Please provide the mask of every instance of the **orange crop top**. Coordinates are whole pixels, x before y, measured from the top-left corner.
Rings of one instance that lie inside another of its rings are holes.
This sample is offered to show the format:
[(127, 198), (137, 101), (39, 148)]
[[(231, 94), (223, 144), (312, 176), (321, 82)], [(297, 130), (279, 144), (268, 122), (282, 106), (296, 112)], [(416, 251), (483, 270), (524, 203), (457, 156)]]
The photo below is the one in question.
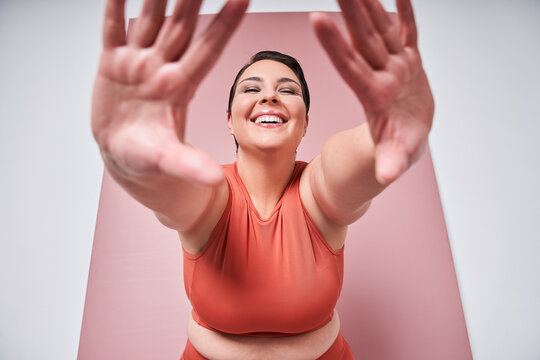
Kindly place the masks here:
[(339, 297), (343, 281), (343, 248), (336, 251), (325, 240), (302, 204), (299, 192), (300, 175), (307, 164), (303, 162), (296, 162), (292, 177), (281, 198), (268, 219), (262, 219), (255, 208), (234, 164), (223, 166), (229, 188), (229, 198), (225, 211), (202, 250), (195, 255), (184, 252), (184, 282), (187, 295), (193, 307), (193, 317), (201, 326), (225, 333), (249, 336), (285, 336), (308, 332), (322, 327), (332, 319), (334, 308)]

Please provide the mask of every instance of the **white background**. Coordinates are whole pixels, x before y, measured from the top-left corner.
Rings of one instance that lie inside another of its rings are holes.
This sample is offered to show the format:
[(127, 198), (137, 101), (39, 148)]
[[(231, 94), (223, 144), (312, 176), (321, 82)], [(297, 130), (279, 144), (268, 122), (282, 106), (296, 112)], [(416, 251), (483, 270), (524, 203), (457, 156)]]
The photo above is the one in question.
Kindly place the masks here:
[[(473, 353), (475, 360), (540, 359), (540, 261), (539, 228), (540, 176), (539, 145), (535, 140), (540, 134), (538, 103), (540, 99), (540, 0), (501, 1), (450, 1), (414, 0), (424, 62), (436, 97), (436, 116), (430, 143), (447, 223)], [(4, 360), (47, 359), (76, 359), (103, 166), (90, 132), (89, 115), (91, 89), (100, 49), (100, 32), (104, 1), (70, 1), (66, 0), (32, 1), (0, 0), (0, 359)], [(301, 11), (338, 9), (335, 1), (274, 1), (254, 0), (249, 11)], [(223, 1), (205, 1), (203, 13), (215, 12)], [(127, 16), (136, 17), (142, 0), (129, 2)]]

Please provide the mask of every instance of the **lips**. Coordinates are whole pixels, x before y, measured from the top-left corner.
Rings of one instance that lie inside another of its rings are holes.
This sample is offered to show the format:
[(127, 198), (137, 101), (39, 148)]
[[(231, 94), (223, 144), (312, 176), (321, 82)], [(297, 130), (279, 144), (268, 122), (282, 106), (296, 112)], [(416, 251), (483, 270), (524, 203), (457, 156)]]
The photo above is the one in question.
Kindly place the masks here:
[(285, 122), (283, 119), (278, 116), (274, 115), (263, 115), (258, 117), (253, 121), (257, 124), (262, 123), (268, 123), (281, 124)]
[(251, 122), (259, 126), (268, 127), (277, 127), (284, 124), (288, 121), (282, 114), (274, 112), (263, 112), (254, 116), (251, 120)]

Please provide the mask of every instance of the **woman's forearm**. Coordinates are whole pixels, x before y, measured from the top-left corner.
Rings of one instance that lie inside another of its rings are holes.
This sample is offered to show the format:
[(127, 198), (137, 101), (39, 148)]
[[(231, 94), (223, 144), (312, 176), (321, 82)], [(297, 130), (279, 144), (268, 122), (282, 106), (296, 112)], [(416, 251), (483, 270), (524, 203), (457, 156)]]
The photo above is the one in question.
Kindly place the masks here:
[(136, 200), (148, 208), (154, 211), (158, 219), (167, 227), (180, 231), (189, 230), (195, 223), (207, 207), (213, 196), (217, 188), (198, 184), (179, 178), (174, 178), (169, 176), (161, 175), (134, 176), (126, 173), (119, 168), (112, 160), (107, 158), (107, 156), (103, 156), (105, 165), (109, 173), (123, 189)]

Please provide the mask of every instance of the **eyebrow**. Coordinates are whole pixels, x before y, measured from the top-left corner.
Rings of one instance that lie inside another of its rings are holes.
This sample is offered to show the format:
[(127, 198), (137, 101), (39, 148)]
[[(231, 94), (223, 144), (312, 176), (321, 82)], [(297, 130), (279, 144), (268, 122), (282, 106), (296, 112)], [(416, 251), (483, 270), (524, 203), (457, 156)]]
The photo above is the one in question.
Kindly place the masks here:
[[(299, 83), (293, 79), (285, 77), (281, 77), (283, 78), (278, 79), (278, 83), (291, 82), (295, 83), (296, 84), (301, 87)], [(250, 77), (243, 80), (238, 83), (239, 84), (245, 81), (256, 81), (260, 82), (264, 80), (262, 78), (257, 76), (252, 76), (254, 77)]]

